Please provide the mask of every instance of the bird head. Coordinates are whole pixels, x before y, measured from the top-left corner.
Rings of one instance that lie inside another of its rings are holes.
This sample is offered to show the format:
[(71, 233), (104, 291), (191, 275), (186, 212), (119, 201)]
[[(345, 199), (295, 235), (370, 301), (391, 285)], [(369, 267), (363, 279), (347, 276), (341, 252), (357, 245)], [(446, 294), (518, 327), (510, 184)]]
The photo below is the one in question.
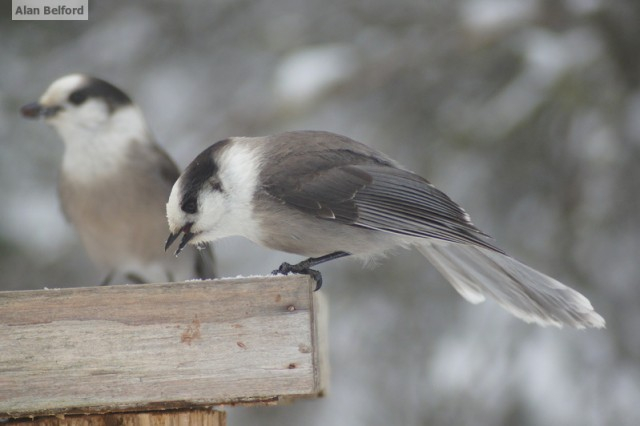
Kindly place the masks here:
[(77, 132), (82, 132), (102, 130), (110, 121), (113, 115), (124, 107), (133, 106), (131, 99), (122, 91), (109, 83), (103, 80), (83, 74), (71, 74), (58, 79), (51, 84), (37, 102), (29, 103), (21, 108), (21, 112), (24, 117), (35, 119), (42, 118), (51, 125), (63, 136)]

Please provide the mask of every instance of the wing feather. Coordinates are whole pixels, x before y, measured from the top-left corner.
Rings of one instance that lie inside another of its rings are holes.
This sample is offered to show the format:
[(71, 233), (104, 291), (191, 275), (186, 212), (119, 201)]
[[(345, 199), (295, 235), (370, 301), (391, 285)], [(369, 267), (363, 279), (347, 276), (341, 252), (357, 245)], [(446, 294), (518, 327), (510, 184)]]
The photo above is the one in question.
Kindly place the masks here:
[(345, 224), (408, 236), (434, 238), (446, 241), (479, 245), (495, 251), (503, 252), (490, 243), (490, 238), (472, 224), (467, 213), (446, 195), (420, 176), (390, 164), (382, 164), (376, 160), (367, 161), (367, 157), (363, 156), (357, 159), (363, 164), (354, 165), (350, 164), (330, 167), (321, 158), (317, 168), (307, 160), (305, 167), (301, 167), (299, 162), (295, 168), (296, 172), (288, 175), (283, 182), (268, 182), (264, 189), (287, 205), (325, 220), (334, 220)]

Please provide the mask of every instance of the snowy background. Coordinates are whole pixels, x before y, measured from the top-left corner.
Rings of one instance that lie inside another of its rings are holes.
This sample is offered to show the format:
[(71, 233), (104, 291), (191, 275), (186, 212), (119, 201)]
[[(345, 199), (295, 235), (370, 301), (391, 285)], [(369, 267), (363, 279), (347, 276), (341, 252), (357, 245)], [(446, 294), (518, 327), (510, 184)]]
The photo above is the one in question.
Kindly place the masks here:
[[(476, 223), (516, 257), (583, 292), (608, 322), (604, 332), (546, 329), (522, 323), (491, 302), (476, 306), (466, 303), (420, 255), (405, 250), (367, 269), (348, 259), (321, 266), (330, 307), (331, 390), (326, 398), (281, 407), (229, 408), (229, 425), (639, 425), (640, 417), (640, 13), (638, 0), (456, 0), (264, 0), (179, 1), (91, 2), (88, 22), (11, 21), (8, 0), (0, 9), (0, 290), (87, 285), (100, 281), (59, 209), (54, 186), (63, 145), (51, 128), (19, 117), (19, 106), (37, 99), (51, 81), (69, 72), (82, 71), (104, 78), (128, 92), (144, 111), (158, 140), (183, 168), (203, 148), (224, 137), (260, 135), (295, 129), (321, 129), (341, 133), (380, 149), (427, 178), (465, 207)], [(294, 256), (265, 250), (237, 238), (215, 244), (221, 275), (265, 273)]]

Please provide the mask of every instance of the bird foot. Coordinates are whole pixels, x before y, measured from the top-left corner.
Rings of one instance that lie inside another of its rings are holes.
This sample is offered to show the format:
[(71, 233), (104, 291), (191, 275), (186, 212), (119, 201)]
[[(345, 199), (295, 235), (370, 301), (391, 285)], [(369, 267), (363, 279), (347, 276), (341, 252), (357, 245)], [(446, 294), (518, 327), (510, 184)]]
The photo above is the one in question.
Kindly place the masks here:
[(303, 274), (308, 275), (316, 281), (316, 286), (314, 291), (318, 291), (322, 286), (322, 276), (320, 272), (309, 267), (309, 261), (303, 261), (299, 263), (292, 265), (286, 262), (282, 263), (278, 269), (272, 271), (272, 275), (282, 274), (287, 275), (291, 273)]

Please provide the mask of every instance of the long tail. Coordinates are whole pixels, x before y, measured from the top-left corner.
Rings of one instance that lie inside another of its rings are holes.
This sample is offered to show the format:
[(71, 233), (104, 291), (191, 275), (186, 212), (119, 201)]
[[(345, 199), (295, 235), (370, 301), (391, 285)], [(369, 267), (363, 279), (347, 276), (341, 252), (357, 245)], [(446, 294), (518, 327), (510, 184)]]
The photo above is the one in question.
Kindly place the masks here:
[(471, 303), (481, 303), (487, 296), (492, 298), (508, 311), (527, 322), (560, 327), (567, 325), (581, 329), (588, 327), (605, 328), (605, 321), (593, 308), (588, 299), (576, 291), (504, 254), (485, 248), (473, 245), (432, 240), (418, 247), (419, 251), (440, 271), (460, 294)]

